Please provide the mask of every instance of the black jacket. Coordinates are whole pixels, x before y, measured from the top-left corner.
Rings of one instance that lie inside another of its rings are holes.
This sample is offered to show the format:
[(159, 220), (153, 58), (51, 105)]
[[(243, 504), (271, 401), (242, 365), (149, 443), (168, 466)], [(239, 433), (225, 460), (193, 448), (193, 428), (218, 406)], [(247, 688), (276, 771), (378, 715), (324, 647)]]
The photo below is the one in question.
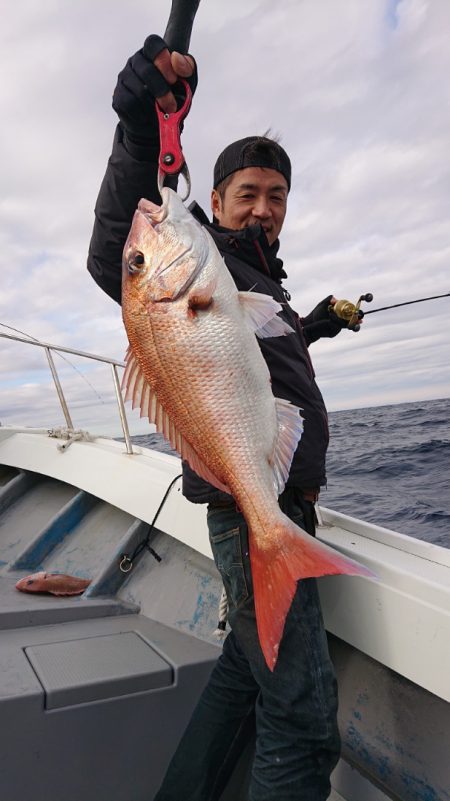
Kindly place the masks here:
[[(251, 290), (270, 295), (284, 305), (280, 316), (296, 330), (292, 335), (257, 340), (270, 371), (274, 396), (289, 400), (301, 408), (304, 421), (304, 431), (292, 463), (288, 485), (306, 488), (315, 488), (326, 483), (325, 460), (328, 438), (327, 414), (322, 396), (315, 381), (313, 369), (299, 317), (288, 305), (289, 294), (282, 288), (281, 281), (286, 276), (281, 260), (277, 258), (278, 242), (270, 247), (263, 230), (258, 224), (240, 231), (231, 231), (209, 223), (201, 210), (194, 204), (193, 213), (208, 229), (214, 239), (239, 290)], [(156, 182), (156, 164), (152, 161), (141, 161), (130, 154), (124, 146), (120, 126), (117, 130), (112, 153), (100, 191), (95, 210), (96, 218), (88, 256), (88, 269), (99, 286), (117, 302), (121, 303), (121, 260), (123, 248), (138, 200), (143, 197), (160, 203)], [(188, 466), (183, 466), (183, 492), (191, 501), (202, 503), (226, 496), (196, 475)]]

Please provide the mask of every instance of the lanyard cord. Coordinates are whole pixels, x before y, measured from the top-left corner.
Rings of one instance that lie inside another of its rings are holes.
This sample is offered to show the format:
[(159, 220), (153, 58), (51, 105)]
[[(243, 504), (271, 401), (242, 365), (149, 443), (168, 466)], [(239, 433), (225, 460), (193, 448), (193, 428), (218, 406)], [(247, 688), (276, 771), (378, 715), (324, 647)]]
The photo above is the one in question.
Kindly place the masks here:
[(158, 562), (161, 562), (161, 558), (149, 544), (150, 537), (153, 531), (157, 519), (161, 511), (172, 488), (178, 479), (182, 477), (181, 474), (175, 477), (171, 482), (168, 487), (149, 527), (146, 538), (140, 543), (137, 546), (131, 555), (123, 554), (120, 556), (119, 567), (122, 573), (126, 573), (130, 572), (133, 566), (133, 563), (139, 554), (146, 548)]

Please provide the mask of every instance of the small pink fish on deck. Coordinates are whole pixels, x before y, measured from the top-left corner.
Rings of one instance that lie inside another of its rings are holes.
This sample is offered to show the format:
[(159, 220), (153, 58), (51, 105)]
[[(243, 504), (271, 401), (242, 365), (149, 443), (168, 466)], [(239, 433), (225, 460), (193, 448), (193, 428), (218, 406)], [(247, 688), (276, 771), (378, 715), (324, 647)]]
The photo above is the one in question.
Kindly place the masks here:
[(39, 593), (49, 593), (59, 596), (65, 596), (81, 594), (91, 582), (90, 580), (64, 574), (50, 573), (42, 571), (26, 577), (20, 580), (16, 583), (16, 589), (24, 592)]

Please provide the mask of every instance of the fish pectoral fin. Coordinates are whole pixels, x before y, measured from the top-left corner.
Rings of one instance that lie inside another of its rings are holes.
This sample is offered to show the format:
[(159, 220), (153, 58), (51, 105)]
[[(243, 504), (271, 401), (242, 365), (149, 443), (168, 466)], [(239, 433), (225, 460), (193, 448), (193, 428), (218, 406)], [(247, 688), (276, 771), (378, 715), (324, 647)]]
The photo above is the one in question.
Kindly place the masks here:
[(196, 317), (198, 311), (206, 311), (213, 305), (213, 293), (215, 286), (213, 287), (208, 286), (203, 288), (201, 287), (195, 288), (188, 294), (188, 316), (192, 318)]
[(286, 400), (278, 398), (275, 398), (278, 432), (273, 455), (271, 461), (273, 472), (275, 489), (278, 496), (283, 491), (288, 477), (293, 457), (303, 432), (303, 421), (301, 415), (301, 411), (298, 407)]
[(282, 638), (286, 619), (300, 579), (340, 574), (357, 575), (375, 578), (373, 571), (319, 541), (297, 526), (283, 514), (281, 520), (271, 527), (271, 545), (263, 547), (264, 540), (250, 529), (249, 535), (251, 564), (257, 627), (259, 640), (268, 668), (273, 671), (277, 661), (280, 642)]
[(269, 295), (254, 292), (238, 291), (239, 301), (244, 312), (247, 321), (250, 327), (259, 338), (266, 338), (285, 335), (293, 333), (293, 329), (287, 323), (277, 316), (277, 313), (282, 310), (282, 306)]
[(140, 417), (147, 417), (151, 423), (155, 424), (157, 430), (170, 444), (199, 476), (223, 492), (230, 494), (229, 488), (218, 479), (200, 458), (192, 447), (179, 431), (173, 421), (160, 402), (156, 394), (152, 389), (143, 374), (140, 366), (130, 346), (125, 357), (126, 366), (122, 382), (122, 388), (125, 392), (125, 401), (132, 400), (132, 408), (140, 407)]
[(217, 285), (217, 275), (214, 274), (202, 284), (201, 282), (197, 281), (188, 294), (188, 309), (192, 316), (194, 316), (198, 310), (205, 310), (211, 307), (213, 300), (213, 295)]

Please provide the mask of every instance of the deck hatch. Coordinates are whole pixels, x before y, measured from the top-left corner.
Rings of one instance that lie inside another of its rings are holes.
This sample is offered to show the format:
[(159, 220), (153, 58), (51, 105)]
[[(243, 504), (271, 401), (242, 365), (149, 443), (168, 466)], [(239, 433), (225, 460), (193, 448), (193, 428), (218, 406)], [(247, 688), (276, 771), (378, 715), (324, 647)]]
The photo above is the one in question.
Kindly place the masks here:
[(53, 709), (169, 686), (173, 683), (172, 668), (150, 645), (135, 632), (123, 632), (113, 635), (105, 635), (27, 647), (25, 651), (28, 659), (45, 691), (45, 709)]

